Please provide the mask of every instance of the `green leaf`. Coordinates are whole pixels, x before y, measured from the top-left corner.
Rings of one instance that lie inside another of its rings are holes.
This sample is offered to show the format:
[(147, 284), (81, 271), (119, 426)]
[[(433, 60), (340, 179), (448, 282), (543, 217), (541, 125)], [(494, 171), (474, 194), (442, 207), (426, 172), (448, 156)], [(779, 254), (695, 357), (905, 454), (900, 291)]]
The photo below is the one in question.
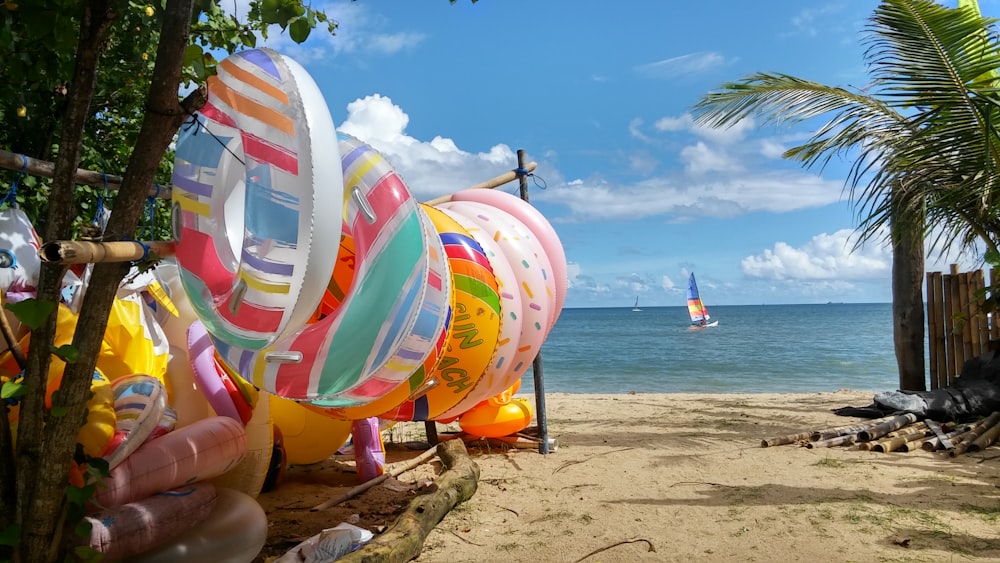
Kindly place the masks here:
[(65, 416), (69, 409), (65, 406), (53, 406), (51, 410), (52, 417), (60, 418)]
[(41, 301), (34, 298), (30, 298), (19, 302), (5, 304), (5, 308), (11, 311), (17, 318), (20, 321), (33, 330), (39, 328), (46, 320), (56, 307), (56, 303), (49, 301)]
[(312, 27), (307, 19), (300, 17), (292, 22), (289, 26), (289, 34), (292, 40), (299, 44), (302, 43), (309, 37)]
[(17, 398), (23, 396), (25, 392), (23, 384), (19, 382), (9, 381), (3, 384), (2, 388), (0, 388), (0, 399), (8, 399)]
[(79, 357), (79, 353), (76, 347), (70, 344), (66, 344), (52, 349), (52, 353), (66, 362), (71, 364), (76, 362)]
[(11, 546), (17, 545), (20, 537), (20, 526), (14, 524), (0, 531), (0, 545)]
[(83, 505), (93, 497), (96, 491), (95, 485), (86, 485), (82, 487), (70, 486), (66, 487), (66, 494), (69, 501), (78, 505)]

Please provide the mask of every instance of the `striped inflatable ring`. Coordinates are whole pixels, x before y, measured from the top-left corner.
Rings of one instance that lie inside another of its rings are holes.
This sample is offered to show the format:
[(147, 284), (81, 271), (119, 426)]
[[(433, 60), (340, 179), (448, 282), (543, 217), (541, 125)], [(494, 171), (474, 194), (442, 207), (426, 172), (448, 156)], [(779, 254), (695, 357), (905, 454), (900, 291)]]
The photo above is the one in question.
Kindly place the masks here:
[(441, 211), (422, 204), (421, 209), (428, 215), (440, 237), (447, 255), (455, 302), (445, 349), (429, 374), (435, 385), (427, 390), (414, 383), (395, 389), (387, 395), (362, 409), (344, 409), (334, 412), (330, 415), (354, 420), (372, 412), (380, 418), (399, 421), (426, 420), (433, 418), (453, 406), (481, 384), (482, 379), (488, 371), (504, 334), (500, 292), (497, 279), (485, 250), (463, 227)]
[[(437, 233), (388, 162), (375, 149), (348, 135), (338, 135), (347, 200), (345, 223), (355, 243), (355, 278), (343, 300), (332, 313), (311, 324), (304, 325), (291, 336), (258, 352), (216, 341), (216, 352), (248, 381), (273, 394), (326, 407), (339, 407), (366, 404), (382, 396), (410, 377), (433, 351), (446, 322), (451, 289), (445, 254)], [(329, 238), (327, 251), (333, 260), (338, 253), (332, 251), (342, 232), (338, 224), (336, 235)], [(331, 213), (329, 223), (338, 223), (339, 216)], [(325, 285), (331, 280), (332, 267), (325, 275)]]
[(336, 253), (330, 252), (330, 242), (338, 239), (342, 225), (336, 220), (317, 220), (343, 216), (343, 190), (334, 125), (319, 88), (301, 65), (269, 49), (254, 49), (231, 55), (218, 65), (218, 75), (208, 78), (208, 103), (194, 116), (198, 123), (182, 128), (177, 145), (173, 178), (174, 230), (181, 281), (195, 311), (215, 339), (248, 350), (258, 350), (292, 335), (306, 322), (320, 303), (334, 268)]

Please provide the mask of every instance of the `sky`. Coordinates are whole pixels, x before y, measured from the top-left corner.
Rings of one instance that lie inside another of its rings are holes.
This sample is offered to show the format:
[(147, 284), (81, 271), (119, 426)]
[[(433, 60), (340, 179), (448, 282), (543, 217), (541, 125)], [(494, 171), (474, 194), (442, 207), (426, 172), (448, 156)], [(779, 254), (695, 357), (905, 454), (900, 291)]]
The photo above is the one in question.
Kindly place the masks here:
[[(726, 131), (695, 127), (689, 111), (705, 93), (759, 71), (779, 72), (835, 86), (864, 86), (867, 82), (863, 32), (877, 0), (793, 0), (684, 2), (635, 0), (625, 3), (591, 0), (423, 0), (359, 0), (351, 2), (312, 2), (339, 23), (335, 36), (318, 29), (300, 46), (275, 31), (264, 44), (300, 62), (319, 85), (337, 128), (371, 144), (386, 157), (421, 202), (460, 190), (517, 167), (517, 149), (538, 165), (529, 181), (529, 198), (556, 230), (567, 257), (569, 278), (565, 307), (631, 307), (637, 297), (643, 307), (684, 305), (688, 274), (694, 272), (707, 305), (891, 302), (891, 251), (875, 241), (854, 250), (859, 213), (844, 191), (849, 162), (836, 160), (819, 170), (781, 159), (781, 152), (806, 140), (815, 124), (776, 128), (747, 120)], [(977, 256), (928, 255), (928, 271), (945, 271), (956, 261), (964, 271), (981, 267)], [(979, 0), (983, 15), (1000, 17), (1000, 0)], [(517, 181), (498, 188), (516, 194)]]

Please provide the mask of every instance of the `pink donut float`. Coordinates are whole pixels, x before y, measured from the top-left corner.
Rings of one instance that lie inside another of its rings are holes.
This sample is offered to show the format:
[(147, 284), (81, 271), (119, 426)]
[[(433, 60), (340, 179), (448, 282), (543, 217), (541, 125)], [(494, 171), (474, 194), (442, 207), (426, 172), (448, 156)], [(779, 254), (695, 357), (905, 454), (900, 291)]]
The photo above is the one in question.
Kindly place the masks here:
[[(497, 242), (513, 271), (522, 300), (521, 319), (521, 330), (517, 351), (505, 376), (483, 391), (485, 395), (480, 400), (501, 392), (524, 374), (538, 353), (549, 330), (550, 310), (554, 305), (549, 297), (554, 294), (550, 263), (540, 245), (527, 228), (511, 215), (494, 207), (473, 202), (450, 202), (441, 204), (441, 207), (465, 216), (474, 222)], [(461, 413), (456, 407), (444, 415), (456, 415)], [(466, 403), (466, 410), (475, 405)]]
[(452, 195), (452, 201), (470, 201), (489, 205), (506, 212), (520, 220), (532, 233), (541, 244), (551, 264), (551, 272), (555, 289), (552, 326), (564, 307), (568, 283), (568, 271), (567, 262), (563, 246), (555, 230), (549, 222), (534, 206), (518, 197), (501, 190), (481, 189), (470, 189), (460, 191)]

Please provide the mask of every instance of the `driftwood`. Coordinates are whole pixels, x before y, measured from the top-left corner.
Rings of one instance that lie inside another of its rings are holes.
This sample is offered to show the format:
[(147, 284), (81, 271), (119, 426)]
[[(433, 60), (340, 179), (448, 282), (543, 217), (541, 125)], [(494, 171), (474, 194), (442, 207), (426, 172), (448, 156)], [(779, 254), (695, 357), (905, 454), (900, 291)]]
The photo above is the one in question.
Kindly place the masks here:
[(410, 561), (420, 554), (425, 538), (452, 508), (472, 497), (477, 489), (480, 470), (477, 464), (469, 456), (462, 440), (448, 440), (437, 445), (437, 453), (447, 469), (439, 475), (436, 481), (436, 491), (414, 498), (406, 509), (388, 529), (358, 550), (338, 559), (339, 562), (354, 563), (402, 563)]

